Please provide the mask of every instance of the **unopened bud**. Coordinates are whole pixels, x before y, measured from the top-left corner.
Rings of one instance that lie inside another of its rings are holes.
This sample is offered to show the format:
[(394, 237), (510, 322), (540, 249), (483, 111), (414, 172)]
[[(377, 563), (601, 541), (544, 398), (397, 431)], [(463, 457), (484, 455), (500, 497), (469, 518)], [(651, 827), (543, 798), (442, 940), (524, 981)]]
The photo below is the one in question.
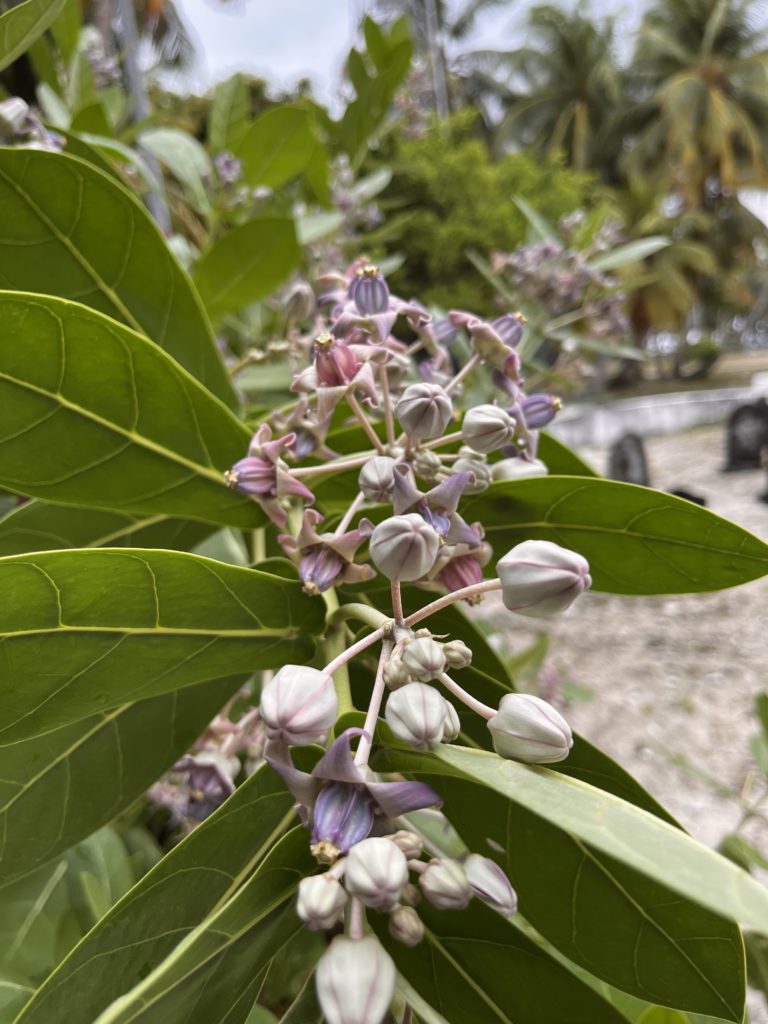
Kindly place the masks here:
[(494, 748), (501, 757), (533, 764), (545, 764), (558, 762), (566, 758), (573, 744), (571, 729), (560, 713), (550, 704), (534, 695), (509, 693), (502, 698), (498, 711), (488, 722)]
[(395, 406), (395, 414), (407, 435), (412, 438), (429, 438), (441, 436), (453, 416), (453, 407), (450, 397), (446, 391), (438, 385), (426, 383), (419, 383), (407, 387)]
[(412, 465), (414, 472), (419, 478), (427, 480), (433, 480), (442, 469), (442, 463), (439, 456), (434, 452), (428, 449), (421, 449), (413, 456)]
[(503, 602), (508, 609), (530, 617), (552, 617), (567, 609), (591, 584), (588, 562), (579, 554), (549, 541), (529, 540), (518, 544), (499, 560), (496, 567), (501, 582)]
[(445, 671), (446, 661), (442, 645), (430, 637), (420, 637), (405, 644), (402, 654), (402, 661), (405, 668), (416, 680), (424, 682), (437, 678)]
[(460, 910), (467, 906), (472, 897), (472, 891), (462, 864), (455, 860), (445, 858), (443, 859), (433, 859), (419, 878), (419, 883), (427, 900), (439, 909)]
[(372, 533), (369, 546), (371, 558), (379, 570), (390, 580), (413, 581), (425, 576), (433, 566), (439, 546), (438, 533), (416, 512), (388, 518), (376, 526)]
[(411, 683), (392, 692), (388, 699), (385, 711), (385, 719), (389, 727), (397, 738), (420, 750), (424, 751), (438, 745), (443, 739), (446, 721), (446, 701), (434, 688), (422, 683)]
[(299, 882), (297, 909), (298, 916), (312, 931), (330, 930), (341, 920), (346, 903), (347, 895), (342, 885), (337, 880), (326, 875), (317, 875), (304, 878)]
[(413, 682), (413, 678), (405, 667), (402, 661), (399, 657), (392, 657), (386, 664), (383, 671), (383, 675), (384, 681), (387, 687), (394, 690)]
[(284, 301), (284, 311), (288, 319), (304, 321), (309, 320), (315, 310), (316, 302), (314, 291), (306, 281), (298, 280), (290, 287)]
[(360, 490), (368, 501), (379, 503), (391, 502), (394, 484), (394, 474), (395, 460), (386, 456), (374, 456), (366, 462), (359, 473), (358, 484)]
[(11, 134), (15, 134), (20, 131), (25, 125), (29, 116), (29, 105), (21, 98), (16, 96), (12, 96), (0, 102), (0, 130)]
[(408, 906), (399, 906), (391, 913), (389, 919), (389, 931), (392, 938), (410, 947), (417, 945), (422, 939), (424, 935), (424, 927), (416, 910)]
[(378, 909), (390, 909), (398, 903), (402, 889), (408, 880), (408, 870), (406, 858), (402, 850), (388, 838), (375, 838), (366, 838), (350, 849), (345, 868), (345, 885), (348, 892), (359, 899), (367, 906)]
[(332, 679), (318, 670), (307, 666), (286, 665), (263, 687), (259, 709), (269, 738), (281, 740), (287, 744), (300, 746), (316, 743), (323, 743), (329, 730), (334, 724), (338, 716), (338, 703)]
[(409, 882), (403, 889), (401, 896), (401, 902), (403, 905), (414, 906), (418, 905), (422, 899), (422, 893), (418, 886)]
[(420, 837), (415, 833), (409, 830), (402, 829), (396, 832), (389, 837), (391, 841), (395, 843), (404, 854), (407, 860), (415, 860), (420, 857), (423, 849), (423, 843)]
[(455, 708), (447, 699), (445, 703), (446, 712), (444, 722), (444, 727), (443, 742), (449, 743), (458, 738), (461, 730), (460, 720), (457, 712)]
[(548, 474), (548, 467), (540, 459), (527, 460), (519, 457), (500, 460), (491, 467), (491, 474), (494, 481), (510, 480), (540, 477)]
[(389, 1009), (395, 990), (395, 965), (375, 936), (370, 934), (358, 940), (341, 935), (335, 937), (317, 965), (316, 974), (316, 987), (321, 1010), (327, 1024), (381, 1024)]
[(506, 875), (494, 860), (472, 853), (464, 860), (463, 865), (470, 885), (475, 895), (505, 917), (511, 916), (517, 910), (517, 896)]
[(510, 442), (515, 435), (516, 421), (502, 408), (488, 404), (473, 407), (465, 414), (461, 433), (463, 442), (477, 452), (486, 453), (499, 449)]
[(443, 644), (443, 652), (447, 665), (452, 668), (459, 669), (464, 668), (470, 665), (472, 660), (472, 651), (464, 642), (458, 639), (454, 639)]
[(474, 494), (481, 493), (488, 488), (492, 480), (491, 468), (486, 461), (477, 459), (459, 458), (453, 464), (451, 468), (452, 475), (468, 472), (472, 472), (474, 479), (467, 483), (464, 490), (464, 494)]

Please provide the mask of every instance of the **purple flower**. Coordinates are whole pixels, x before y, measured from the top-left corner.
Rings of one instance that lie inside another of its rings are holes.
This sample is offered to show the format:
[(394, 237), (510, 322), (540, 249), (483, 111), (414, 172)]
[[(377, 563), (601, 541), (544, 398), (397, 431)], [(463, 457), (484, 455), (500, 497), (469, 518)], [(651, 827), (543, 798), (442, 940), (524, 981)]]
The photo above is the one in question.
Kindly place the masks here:
[(225, 481), (230, 488), (254, 498), (277, 525), (284, 528), (286, 523), (286, 513), (281, 500), (293, 496), (312, 504), (315, 498), (304, 484), (290, 475), (288, 468), (280, 456), (283, 449), (292, 447), (295, 441), (295, 434), (291, 433), (272, 441), (272, 429), (266, 424), (262, 424), (256, 432), (249, 447), (249, 454), (238, 462), (225, 473)]
[(481, 320), (474, 315), (461, 311), (451, 311), (448, 315), (450, 322), (456, 327), (464, 327), (471, 337), (475, 353), (497, 370), (517, 383), (520, 383), (520, 359), (517, 353), (504, 338), (510, 338), (515, 345), (519, 340), (512, 329), (510, 321), (516, 319), (514, 315), (506, 315), (498, 319), (491, 324)]
[(360, 368), (360, 364), (352, 348), (343, 342), (338, 340), (331, 333), (325, 332), (317, 336), (314, 343), (314, 361), (318, 384), (327, 387), (335, 387), (347, 385), (353, 380)]
[(352, 737), (368, 735), (360, 729), (351, 728), (344, 731), (321, 758), (309, 775), (293, 766), (287, 746), (271, 742), (265, 753), (266, 760), (281, 777), (300, 805), (300, 814), (311, 833), (312, 852), (320, 861), (331, 862), (370, 834), (378, 817), (394, 818), (411, 811), (441, 804), (440, 796), (425, 783), (411, 781), (378, 782), (369, 769), (355, 766), (350, 745)]
[(302, 525), (297, 538), (287, 535), (280, 535), (278, 539), (289, 556), (298, 562), (300, 575), (305, 591), (311, 594), (319, 594), (339, 582), (356, 583), (371, 579), (375, 574), (371, 566), (354, 564), (353, 557), (365, 538), (358, 529), (339, 534), (331, 533), (318, 534), (315, 528), (323, 520), (323, 516), (315, 510), (307, 509), (304, 513)]
[(390, 296), (388, 287), (384, 278), (377, 267), (370, 265), (358, 267), (349, 287), (349, 297), (361, 315), (368, 316), (386, 312), (389, 308), (389, 302)]
[(526, 426), (531, 430), (538, 430), (547, 426), (554, 418), (562, 406), (560, 399), (555, 396), (547, 394), (535, 394), (523, 398), (518, 404), (522, 411)]
[(473, 472), (459, 473), (451, 476), (425, 493), (421, 493), (416, 487), (410, 468), (401, 464), (394, 467), (393, 507), (395, 514), (417, 513), (423, 517), (435, 530), (445, 542), (452, 543), (462, 542), (472, 546), (479, 543), (471, 529), (456, 511), (461, 496), (473, 478)]
[(228, 151), (224, 151), (217, 156), (214, 161), (214, 165), (219, 179), (222, 185), (226, 186), (230, 186), (238, 182), (242, 179), (242, 163)]

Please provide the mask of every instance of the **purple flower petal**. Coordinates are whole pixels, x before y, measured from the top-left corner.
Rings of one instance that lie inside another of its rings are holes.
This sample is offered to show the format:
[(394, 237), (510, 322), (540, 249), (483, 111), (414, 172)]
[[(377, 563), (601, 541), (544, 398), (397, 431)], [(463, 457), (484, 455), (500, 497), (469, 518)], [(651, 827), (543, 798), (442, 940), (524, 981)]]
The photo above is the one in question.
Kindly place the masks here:
[(442, 804), (442, 798), (426, 783), (411, 781), (401, 782), (367, 782), (367, 789), (383, 812), (388, 818), (394, 818), (411, 811), (417, 810)]

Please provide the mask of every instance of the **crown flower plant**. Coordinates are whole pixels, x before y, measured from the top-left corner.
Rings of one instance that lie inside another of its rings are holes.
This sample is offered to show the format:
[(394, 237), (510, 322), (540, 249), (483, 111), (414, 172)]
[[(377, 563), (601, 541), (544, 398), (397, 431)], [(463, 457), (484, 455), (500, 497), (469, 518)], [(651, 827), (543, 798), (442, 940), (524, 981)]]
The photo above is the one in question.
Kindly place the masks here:
[[(245, 1024), (251, 1020), (324, 1020), (330, 1024), (504, 1024), (623, 1024), (626, 1005), (668, 1009), (742, 1022), (746, 974), (740, 925), (768, 934), (768, 893), (747, 871), (694, 841), (618, 764), (574, 733), (559, 706), (517, 689), (501, 646), (487, 640), (483, 618), (488, 605), (511, 637), (523, 617), (577, 616), (593, 590), (639, 596), (731, 587), (766, 574), (768, 548), (743, 530), (680, 498), (601, 479), (546, 432), (562, 404), (540, 386), (526, 392), (525, 320), (514, 308), (489, 317), (455, 309), (443, 317), (393, 292), (380, 268), (363, 258), (286, 290), (287, 321), (277, 346), (290, 376), (280, 408), (242, 403), (215, 346), (166, 349), (130, 326), (67, 298), (0, 291), (1, 487), (26, 499), (0, 520), (4, 676), (0, 680), (0, 758), (8, 791), (1, 859), (11, 908), (31, 905), (26, 885), (57, 886), (63, 872), (98, 905), (101, 892), (70, 848), (120, 826), (128, 849), (144, 794), (173, 834), (168, 850), (136, 882), (111, 889), (120, 896), (45, 975), (23, 976), (15, 1024)], [(91, 351), (111, 373), (108, 399), (94, 391)], [(69, 160), (71, 173), (94, 174), (80, 159), (37, 151), (23, 161)], [(193, 304), (200, 298), (180, 269), (175, 287)], [(214, 317), (221, 299), (200, 285)], [(160, 261), (166, 245), (156, 232), (149, 237)], [(63, 423), (79, 425), (70, 444)]]

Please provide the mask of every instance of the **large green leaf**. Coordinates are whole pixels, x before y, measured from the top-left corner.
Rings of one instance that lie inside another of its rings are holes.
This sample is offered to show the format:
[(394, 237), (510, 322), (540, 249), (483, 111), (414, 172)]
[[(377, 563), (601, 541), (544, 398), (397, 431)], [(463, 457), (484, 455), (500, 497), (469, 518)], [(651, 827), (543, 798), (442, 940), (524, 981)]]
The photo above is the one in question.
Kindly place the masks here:
[(245, 179), (252, 186), (278, 187), (301, 173), (310, 159), (316, 144), (312, 124), (312, 114), (307, 110), (297, 107), (281, 105), (261, 115), (234, 146), (235, 155), (241, 160)]
[(187, 275), (166, 244), (164, 238), (138, 200), (116, 180), (76, 157), (26, 149), (0, 149), (0, 204), (3, 210), (3, 232), (0, 241), (0, 281), (8, 289), (44, 293), (76, 300), (105, 313), (144, 334), (166, 350), (221, 399), (231, 405), (237, 404), (234, 391), (217, 349), (203, 306)]
[(371, 918), (377, 932), (395, 961), (399, 971), (426, 1001), (453, 1024), (582, 1024), (623, 1024), (625, 1018), (609, 1003), (530, 940), (515, 926), (477, 900), (463, 911), (439, 911), (423, 902), (418, 908), (425, 925), (425, 937), (416, 948), (407, 948), (389, 938), (385, 923), (379, 915)]
[(768, 574), (768, 545), (736, 525), (697, 505), (655, 490), (612, 481), (565, 476), (493, 483), (485, 493), (465, 499), (461, 511), (468, 520), (481, 520), (497, 558), (520, 541), (533, 538), (550, 540), (581, 553), (589, 560), (595, 589), (614, 593), (653, 594), (710, 591), (744, 583)]
[(117, 708), (33, 738), (0, 747), (0, 829), (5, 838), (0, 859), (0, 876), (4, 884), (47, 862), (113, 818), (141, 796), (146, 789), (186, 751), (242, 681), (243, 676), (221, 680)]
[(118, 513), (74, 506), (54, 505), (32, 499), (0, 518), (0, 556), (7, 556), (34, 551), (109, 546), (187, 550), (193, 548), (217, 529), (210, 524), (159, 515), (148, 518), (136, 518)]
[(79, 944), (33, 997), (18, 1020), (20, 1024), (49, 1024), (52, 1014), (71, 1024), (90, 1024), (107, 1005), (136, 986), (173, 951), (177, 944), (218, 907), (222, 906), (261, 860), (291, 820), (292, 799), (271, 769), (263, 768), (243, 784), (228, 801), (178, 845), (117, 904)]
[(0, 16), (0, 71), (5, 68), (14, 61), (41, 35), (47, 30), (64, 7), (66, 0), (26, 0)]
[(280, 956), (283, 948), (304, 926), (296, 914), (291, 899), (301, 877), (312, 872), (316, 865), (309, 853), (306, 831), (300, 827), (286, 835), (238, 892), (183, 939), (181, 943), (131, 991), (119, 998), (97, 1018), (96, 1024), (166, 1024), (178, 1021), (193, 1024), (241, 1024), (247, 1017), (271, 962)]
[(599, 475), (571, 449), (547, 433), (540, 433), (537, 456), (548, 466), (550, 474), (593, 477)]
[(301, 256), (293, 220), (289, 218), (264, 218), (249, 221), (234, 228), (220, 238), (202, 255), (195, 270), (195, 281), (207, 308), (213, 317), (238, 310), (264, 298), (287, 279), (300, 262)]
[(489, 838), (519, 892), (521, 912), (560, 952), (611, 984), (648, 1000), (740, 1020), (744, 988), (743, 952), (737, 928), (718, 914), (752, 923), (768, 921), (768, 892), (744, 872), (668, 824), (606, 792), (542, 768), (530, 768), (483, 752), (443, 746), (436, 755), (387, 755), (383, 762), (389, 767), (431, 776), (446, 799), (446, 813), (466, 841), (475, 842), (478, 834)]
[(304, 595), (298, 582), (177, 552), (133, 550), (88, 549), (48, 552), (0, 559), (0, 592), (14, 596), (0, 606), (0, 641), (3, 651), (3, 672), (0, 681), (0, 744), (28, 738), (124, 704), (212, 680), (308, 659), (314, 647), (311, 638), (323, 629), (323, 603)]
[(0, 292), (0, 482), (8, 489), (62, 503), (93, 506), (141, 515), (167, 514), (241, 526), (259, 526), (265, 516), (254, 502), (226, 488), (223, 472), (246, 453), (250, 434), (243, 424), (159, 348), (127, 328), (83, 306), (53, 298)]

